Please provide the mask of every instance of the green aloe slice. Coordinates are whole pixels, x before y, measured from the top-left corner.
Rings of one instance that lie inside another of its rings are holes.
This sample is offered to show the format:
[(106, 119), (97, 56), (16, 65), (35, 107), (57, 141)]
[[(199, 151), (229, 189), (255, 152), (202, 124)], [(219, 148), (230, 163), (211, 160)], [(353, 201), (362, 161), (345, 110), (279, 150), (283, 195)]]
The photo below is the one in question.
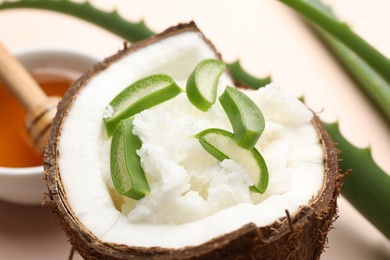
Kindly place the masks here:
[(187, 80), (186, 89), (187, 94), (188, 98), (193, 105), (202, 111), (206, 111), (214, 104), (216, 100), (217, 88), (219, 79), (222, 74), (226, 69), (226, 65), (219, 60), (211, 59), (205, 59), (198, 64)]
[(251, 99), (238, 89), (233, 87), (227, 86), (223, 94), (219, 98), (220, 102), (228, 117), (230, 121), (233, 128), (235, 138), (238, 144), (242, 147), (248, 149), (252, 149), (255, 145), (260, 137), (264, 129), (265, 125), (264, 117), (262, 113), (255, 103)]
[(264, 159), (257, 149), (253, 148), (249, 150), (238, 146), (236, 142), (233, 134), (227, 131), (220, 129), (210, 128), (212, 129), (207, 129), (199, 133), (195, 136), (206, 151), (220, 161), (227, 159), (233, 159), (244, 167), (250, 175), (255, 184), (249, 188), (253, 192), (264, 193), (268, 185), (268, 170)]
[(116, 190), (121, 194), (134, 199), (138, 200), (142, 198), (150, 192), (148, 183), (141, 165), (140, 159), (136, 152), (142, 145), (141, 141), (137, 136), (132, 133), (133, 127), (133, 117), (120, 121), (113, 133), (110, 154), (110, 160), (111, 176)]
[(155, 75), (152, 75), (137, 81), (129, 86), (116, 96), (109, 104), (108, 110), (112, 110), (112, 115), (104, 119), (106, 129), (108, 136), (111, 136), (117, 125), (121, 120), (132, 116), (144, 110), (166, 101), (178, 95), (182, 90), (169, 75), (162, 74)]

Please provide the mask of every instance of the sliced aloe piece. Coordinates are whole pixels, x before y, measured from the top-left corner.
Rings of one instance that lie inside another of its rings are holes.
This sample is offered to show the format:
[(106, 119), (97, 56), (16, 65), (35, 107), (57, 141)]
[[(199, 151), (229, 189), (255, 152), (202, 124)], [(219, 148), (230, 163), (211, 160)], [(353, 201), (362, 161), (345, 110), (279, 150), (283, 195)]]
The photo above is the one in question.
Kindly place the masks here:
[(193, 105), (202, 111), (206, 111), (214, 104), (216, 100), (217, 88), (219, 79), (222, 74), (226, 69), (226, 65), (219, 60), (211, 59), (205, 59), (199, 63), (193, 72), (192, 72), (187, 81), (186, 90), (188, 98)]
[(110, 160), (111, 176), (116, 190), (121, 194), (137, 200), (142, 198), (150, 191), (148, 183), (141, 165), (140, 159), (136, 152), (140, 148), (142, 144), (140, 139), (132, 133), (133, 127), (133, 118), (129, 118), (121, 121), (116, 128), (112, 137), (110, 156)]
[(221, 161), (225, 159), (232, 159), (244, 167), (250, 175), (255, 184), (249, 188), (253, 192), (264, 193), (268, 185), (268, 170), (264, 159), (256, 148), (249, 149), (245, 149), (237, 145), (233, 134), (225, 130), (210, 128), (199, 133), (195, 136), (206, 151), (217, 159)]
[(117, 125), (120, 121), (144, 110), (166, 101), (178, 95), (182, 90), (169, 75), (162, 74), (155, 75), (152, 75), (137, 81), (129, 86), (120, 93), (110, 102), (107, 110), (111, 110), (112, 114), (104, 120), (108, 136), (111, 136)]
[(264, 117), (262, 113), (255, 103), (251, 99), (238, 89), (233, 87), (227, 86), (223, 94), (219, 98), (220, 102), (228, 117), (230, 121), (233, 128), (235, 138), (238, 144), (242, 147), (248, 149), (252, 149), (257, 142), (263, 131), (265, 126)]

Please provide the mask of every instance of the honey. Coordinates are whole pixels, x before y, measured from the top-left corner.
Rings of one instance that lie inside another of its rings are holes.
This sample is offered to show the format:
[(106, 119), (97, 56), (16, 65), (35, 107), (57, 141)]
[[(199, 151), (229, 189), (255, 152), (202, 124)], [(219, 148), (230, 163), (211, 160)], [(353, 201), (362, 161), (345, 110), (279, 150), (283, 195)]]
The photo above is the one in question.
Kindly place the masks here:
[[(42, 159), (35, 151), (31, 145), (27, 135), (25, 131), (24, 120), (26, 113), (18, 102), (0, 82), (0, 154), (0, 167), (30, 167), (42, 165)], [(71, 82), (71, 78), (62, 75), (46, 74), (33, 74), (33, 76), (44, 91), (49, 96), (63, 96)]]

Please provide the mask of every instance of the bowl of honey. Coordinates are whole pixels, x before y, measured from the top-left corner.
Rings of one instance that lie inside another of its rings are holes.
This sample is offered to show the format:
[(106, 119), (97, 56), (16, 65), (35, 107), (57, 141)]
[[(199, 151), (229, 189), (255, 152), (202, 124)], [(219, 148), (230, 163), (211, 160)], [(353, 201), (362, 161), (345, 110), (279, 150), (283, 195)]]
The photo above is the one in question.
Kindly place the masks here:
[[(1, 121), (0, 126), (0, 199), (9, 202), (22, 204), (37, 205), (42, 203), (47, 188), (45, 182), (41, 156), (36, 153), (30, 142), (25, 129), (24, 122), (26, 114), (22, 107), (12, 95), (3, 85), (4, 83), (0, 80), (0, 117)], [(63, 96), (66, 91), (73, 81), (79, 77), (98, 61), (98, 57), (91, 55), (78, 52), (73, 50), (40, 48), (35, 48), (16, 51), (12, 54), (19, 60), (35, 79), (48, 96)]]

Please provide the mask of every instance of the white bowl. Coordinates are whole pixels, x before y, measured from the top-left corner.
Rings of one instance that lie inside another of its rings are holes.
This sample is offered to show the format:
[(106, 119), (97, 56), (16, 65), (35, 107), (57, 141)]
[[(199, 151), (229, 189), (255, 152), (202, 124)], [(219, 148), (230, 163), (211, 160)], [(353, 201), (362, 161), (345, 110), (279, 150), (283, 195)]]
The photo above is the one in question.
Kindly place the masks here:
[[(73, 50), (38, 48), (27, 49), (14, 52), (14, 54), (28, 70), (43, 70), (47, 72), (61, 71), (62, 75), (69, 76), (74, 79), (78, 77), (98, 61), (98, 58), (91, 55), (83, 54)], [(10, 202), (22, 204), (37, 205), (43, 202), (44, 194), (47, 190), (46, 184), (43, 178), (44, 174), (43, 166), (29, 167), (20, 168), (16, 167), (0, 167), (0, 199)]]

